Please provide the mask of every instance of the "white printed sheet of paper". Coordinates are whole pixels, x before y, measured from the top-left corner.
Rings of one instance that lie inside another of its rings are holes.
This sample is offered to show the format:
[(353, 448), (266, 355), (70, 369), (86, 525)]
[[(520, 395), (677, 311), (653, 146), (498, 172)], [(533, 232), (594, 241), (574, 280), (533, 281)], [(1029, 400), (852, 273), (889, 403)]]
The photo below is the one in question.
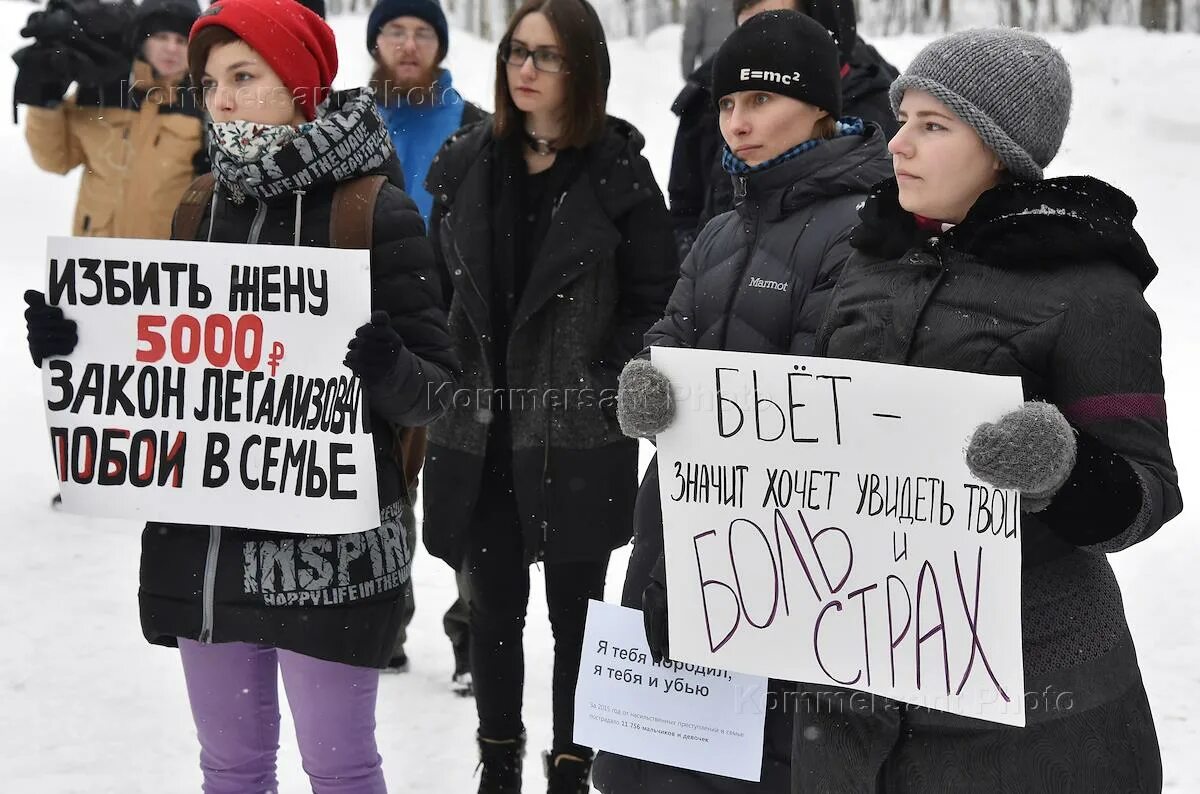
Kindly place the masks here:
[(1025, 725), (1020, 606), (1021, 540), (1019, 493), (992, 488), (972, 478), (963, 453), (974, 428), (1020, 406), (1024, 397), (1019, 379), (858, 361), (653, 347), (652, 363), (669, 377), (677, 407), (674, 423), (657, 437), (670, 610), (670, 649), (678, 659), (734, 671), (878, 694), (911, 704), (1015, 726)]
[(43, 361), (43, 384), (51, 445), (65, 510), (104, 517), (219, 525), (319, 534), (340, 534), (366, 530), (380, 525), (375, 460), (360, 383), (343, 364), (347, 342), (370, 315), (369, 251), (321, 248), (172, 241), (84, 238), (49, 238), (46, 299), (78, 324), (79, 344), (69, 356)]
[(631, 757), (676, 767), (757, 782), (761, 779), (767, 679), (672, 661), (657, 665), (650, 659), (644, 635), (642, 612), (594, 600), (590, 601), (576, 694), (574, 740), (580, 744)]

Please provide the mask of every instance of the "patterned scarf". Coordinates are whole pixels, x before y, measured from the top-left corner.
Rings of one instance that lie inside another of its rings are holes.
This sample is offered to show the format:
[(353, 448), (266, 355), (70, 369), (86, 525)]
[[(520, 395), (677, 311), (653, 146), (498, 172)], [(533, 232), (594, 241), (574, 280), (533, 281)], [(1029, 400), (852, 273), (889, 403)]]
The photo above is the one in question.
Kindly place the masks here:
[[(725, 171), (732, 175), (748, 175), (766, 170), (780, 163), (793, 159), (803, 153), (812, 150), (825, 141), (819, 138), (806, 141), (767, 161), (751, 166), (733, 154), (728, 145), (724, 146), (722, 156), (722, 165)], [(839, 120), (836, 124), (835, 138), (856, 135), (862, 136), (865, 131), (865, 124), (860, 118), (846, 117)]]
[(209, 124), (209, 151), (214, 176), (235, 203), (241, 203), (247, 194), (265, 201), (289, 193), (306, 190), (318, 185), (336, 183), (369, 173), (386, 163), (393, 153), (391, 141), (369, 88), (333, 93), (318, 110), (317, 120), (294, 127), (287, 125), (264, 125), (241, 121)]

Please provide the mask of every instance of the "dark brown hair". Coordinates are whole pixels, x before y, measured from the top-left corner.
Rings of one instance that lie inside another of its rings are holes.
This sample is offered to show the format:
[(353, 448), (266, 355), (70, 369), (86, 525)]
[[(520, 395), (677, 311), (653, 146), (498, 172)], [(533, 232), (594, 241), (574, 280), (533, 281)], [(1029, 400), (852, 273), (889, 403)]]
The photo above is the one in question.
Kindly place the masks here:
[(216, 25), (212, 25), (201, 30), (188, 41), (188, 67), (194, 91), (202, 91), (202, 80), (210, 51), (215, 47), (242, 40), (238, 36), (227, 28)]
[[(525, 0), (512, 17), (501, 41), (499, 52), (506, 50), (516, 28), (525, 17), (532, 13), (540, 13), (545, 16), (558, 39), (565, 62), (565, 102), (563, 131), (557, 143), (559, 148), (584, 147), (600, 138), (605, 127), (609, 64), (604, 31), (597, 16), (590, 6), (580, 0)], [(498, 58), (495, 86), (494, 134), (498, 138), (505, 138), (524, 129), (524, 115), (512, 100), (505, 62)]]

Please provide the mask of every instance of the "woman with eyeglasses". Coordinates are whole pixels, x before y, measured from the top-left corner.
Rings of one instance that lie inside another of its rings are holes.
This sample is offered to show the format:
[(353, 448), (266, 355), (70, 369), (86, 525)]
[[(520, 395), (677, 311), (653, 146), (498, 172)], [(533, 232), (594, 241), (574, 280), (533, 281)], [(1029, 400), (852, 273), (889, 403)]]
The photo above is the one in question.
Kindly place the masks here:
[(466, 571), (471, 592), (470, 654), (479, 720), (480, 794), (520, 792), (525, 739), (522, 713), (524, 666), (522, 639), (533, 562), (540, 563), (554, 638), (553, 744), (544, 757), (550, 793), (586, 792), (592, 751), (573, 742), (573, 705), (588, 599), (602, 599), (609, 554), (629, 540), (637, 479), (637, 442), (623, 437), (615, 417), (616, 378), (623, 365), (642, 348), (642, 335), (662, 313), (677, 273), (669, 216), (642, 149), (645, 140), (630, 124), (605, 114), (610, 67), (602, 23), (586, 0), (528, 0), (516, 11), (500, 43), (494, 117), (457, 132), (434, 160), (426, 186), (435, 199), (430, 228), (449, 294), (451, 335), (463, 372), (448, 415), (431, 427), (425, 478), (425, 543), (431, 553)]

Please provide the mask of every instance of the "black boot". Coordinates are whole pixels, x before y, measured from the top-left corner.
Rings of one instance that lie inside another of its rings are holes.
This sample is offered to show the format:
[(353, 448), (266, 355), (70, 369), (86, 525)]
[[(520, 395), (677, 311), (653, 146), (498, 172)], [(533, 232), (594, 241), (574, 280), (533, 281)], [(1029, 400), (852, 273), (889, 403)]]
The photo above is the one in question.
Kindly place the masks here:
[(480, 781), (477, 794), (521, 794), (522, 766), (525, 750), (526, 737), (523, 732), (518, 738), (507, 740), (490, 740), (477, 735), (480, 754), (479, 766), (481, 770)]
[(588, 794), (592, 760), (590, 755), (586, 758), (567, 753), (543, 752), (543, 762), (548, 782), (547, 794)]

